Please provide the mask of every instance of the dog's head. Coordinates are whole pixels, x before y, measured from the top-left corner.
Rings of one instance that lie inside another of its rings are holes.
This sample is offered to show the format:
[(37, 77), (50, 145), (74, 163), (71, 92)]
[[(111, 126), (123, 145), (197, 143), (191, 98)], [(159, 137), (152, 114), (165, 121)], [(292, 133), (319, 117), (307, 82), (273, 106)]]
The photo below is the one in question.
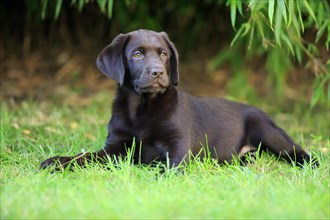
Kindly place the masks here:
[(120, 34), (113, 40), (111, 44), (104, 48), (99, 55), (97, 59), (97, 66), (105, 75), (117, 81), (121, 87), (134, 91), (139, 94), (153, 94), (164, 93), (170, 84), (177, 85), (179, 80), (178, 65), (178, 53), (173, 43), (169, 40), (168, 35), (164, 32), (156, 32), (148, 30), (139, 30), (124, 34)]

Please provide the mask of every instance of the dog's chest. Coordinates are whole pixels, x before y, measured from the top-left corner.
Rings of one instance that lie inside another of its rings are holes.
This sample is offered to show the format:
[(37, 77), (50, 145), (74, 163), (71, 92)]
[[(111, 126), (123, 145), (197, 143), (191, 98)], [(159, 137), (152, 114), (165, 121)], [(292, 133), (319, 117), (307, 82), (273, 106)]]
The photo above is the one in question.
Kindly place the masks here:
[[(154, 97), (140, 95), (129, 93), (121, 93), (114, 102), (113, 115), (109, 125), (109, 132), (108, 143), (119, 145), (124, 144), (128, 147), (135, 145), (136, 146), (136, 151), (143, 155), (139, 155), (143, 162), (150, 162), (150, 160), (162, 160), (166, 157), (166, 153), (175, 145), (179, 138), (178, 131), (176, 131), (176, 127), (170, 119), (175, 107), (175, 94), (167, 93)], [(134, 139), (135, 144), (133, 142)]]
[(132, 119), (132, 121), (136, 120), (137, 113), (139, 108), (140, 108), (141, 102), (141, 97), (136, 95), (130, 95), (128, 98), (128, 115), (131, 121)]
[(134, 153), (134, 158), (139, 161), (143, 163), (149, 163), (153, 161), (164, 161), (168, 152), (170, 148), (173, 144), (171, 139), (169, 139), (170, 131), (159, 125), (156, 127), (153, 125), (148, 125), (150, 126), (129, 129), (124, 132), (125, 135), (115, 138), (117, 139), (121, 139), (121, 143), (125, 146), (129, 148), (135, 146)]

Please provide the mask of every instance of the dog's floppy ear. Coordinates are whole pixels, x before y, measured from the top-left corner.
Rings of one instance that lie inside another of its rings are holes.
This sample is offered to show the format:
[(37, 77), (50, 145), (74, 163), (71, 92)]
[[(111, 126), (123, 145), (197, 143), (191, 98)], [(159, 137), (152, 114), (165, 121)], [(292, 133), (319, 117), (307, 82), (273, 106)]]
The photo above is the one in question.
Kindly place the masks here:
[(179, 59), (177, 50), (173, 42), (170, 41), (168, 36), (165, 32), (161, 32), (160, 34), (166, 42), (169, 48), (171, 53), (170, 62), (170, 77), (172, 84), (176, 86), (178, 84), (179, 80)]
[(125, 76), (125, 53), (124, 51), (126, 43), (128, 42), (129, 36), (128, 34), (121, 34), (114, 38), (114, 39), (111, 44), (104, 48), (99, 55), (96, 62), (98, 68), (107, 76), (117, 81), (121, 85), (123, 85)]

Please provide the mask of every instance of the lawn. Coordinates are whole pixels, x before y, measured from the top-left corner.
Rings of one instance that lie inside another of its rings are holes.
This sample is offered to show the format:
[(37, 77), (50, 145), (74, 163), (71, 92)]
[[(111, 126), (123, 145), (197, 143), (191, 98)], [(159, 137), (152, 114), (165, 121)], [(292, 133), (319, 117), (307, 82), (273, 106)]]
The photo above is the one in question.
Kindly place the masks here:
[(96, 94), (87, 104), (80, 106), (64, 105), (47, 102), (25, 101), (20, 104), (12, 105), (8, 102), (3, 101), (1, 107), (1, 166), (0, 170), (1, 192), (1, 219), (158, 219), (215, 219), (330, 219), (329, 175), (330, 161), (329, 146), (329, 117), (323, 108), (309, 110), (307, 104), (297, 103), (286, 113), (265, 104), (259, 106), (271, 113), (274, 120), (279, 124), (299, 143), (319, 158), (321, 166), (314, 170), (308, 163), (301, 169), (278, 160), (273, 155), (263, 154), (252, 163), (244, 167), (234, 164), (219, 165), (210, 159), (203, 163), (196, 160), (187, 165), (184, 174), (179, 174), (174, 170), (167, 170), (164, 175), (160, 175), (158, 167), (138, 166), (131, 165), (128, 160), (119, 161), (117, 166), (109, 162), (106, 168), (94, 163), (85, 169), (76, 168), (74, 173), (69, 171), (53, 173), (38, 170), (39, 163), (50, 156), (59, 155), (70, 155), (85, 151), (92, 151), (101, 148), (107, 134), (106, 127), (110, 114), (110, 99), (108, 92)]

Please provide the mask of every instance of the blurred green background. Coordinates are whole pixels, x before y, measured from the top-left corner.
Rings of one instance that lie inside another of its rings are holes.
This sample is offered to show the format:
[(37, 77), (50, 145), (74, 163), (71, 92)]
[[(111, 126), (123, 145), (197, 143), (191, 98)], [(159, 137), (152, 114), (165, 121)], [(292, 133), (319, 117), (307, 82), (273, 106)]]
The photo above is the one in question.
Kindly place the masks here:
[(176, 45), (180, 55), (180, 72), (181, 76), (180, 89), (197, 95), (220, 96), (247, 102), (256, 103), (261, 99), (289, 106), (293, 102), (301, 102), (311, 108), (327, 106), (330, 92), (329, 84), (330, 78), (329, 69), (330, 15), (329, 2), (325, 0), (266, 0), (262, 1), (250, 0), (86, 0), (1, 0), (0, 4), (1, 52), (1, 99), (14, 104), (26, 99), (63, 101), (74, 90), (82, 99), (101, 90), (113, 89), (115, 84), (112, 80), (108, 80), (96, 69), (95, 60), (99, 52), (118, 34), (141, 28), (167, 32)]

